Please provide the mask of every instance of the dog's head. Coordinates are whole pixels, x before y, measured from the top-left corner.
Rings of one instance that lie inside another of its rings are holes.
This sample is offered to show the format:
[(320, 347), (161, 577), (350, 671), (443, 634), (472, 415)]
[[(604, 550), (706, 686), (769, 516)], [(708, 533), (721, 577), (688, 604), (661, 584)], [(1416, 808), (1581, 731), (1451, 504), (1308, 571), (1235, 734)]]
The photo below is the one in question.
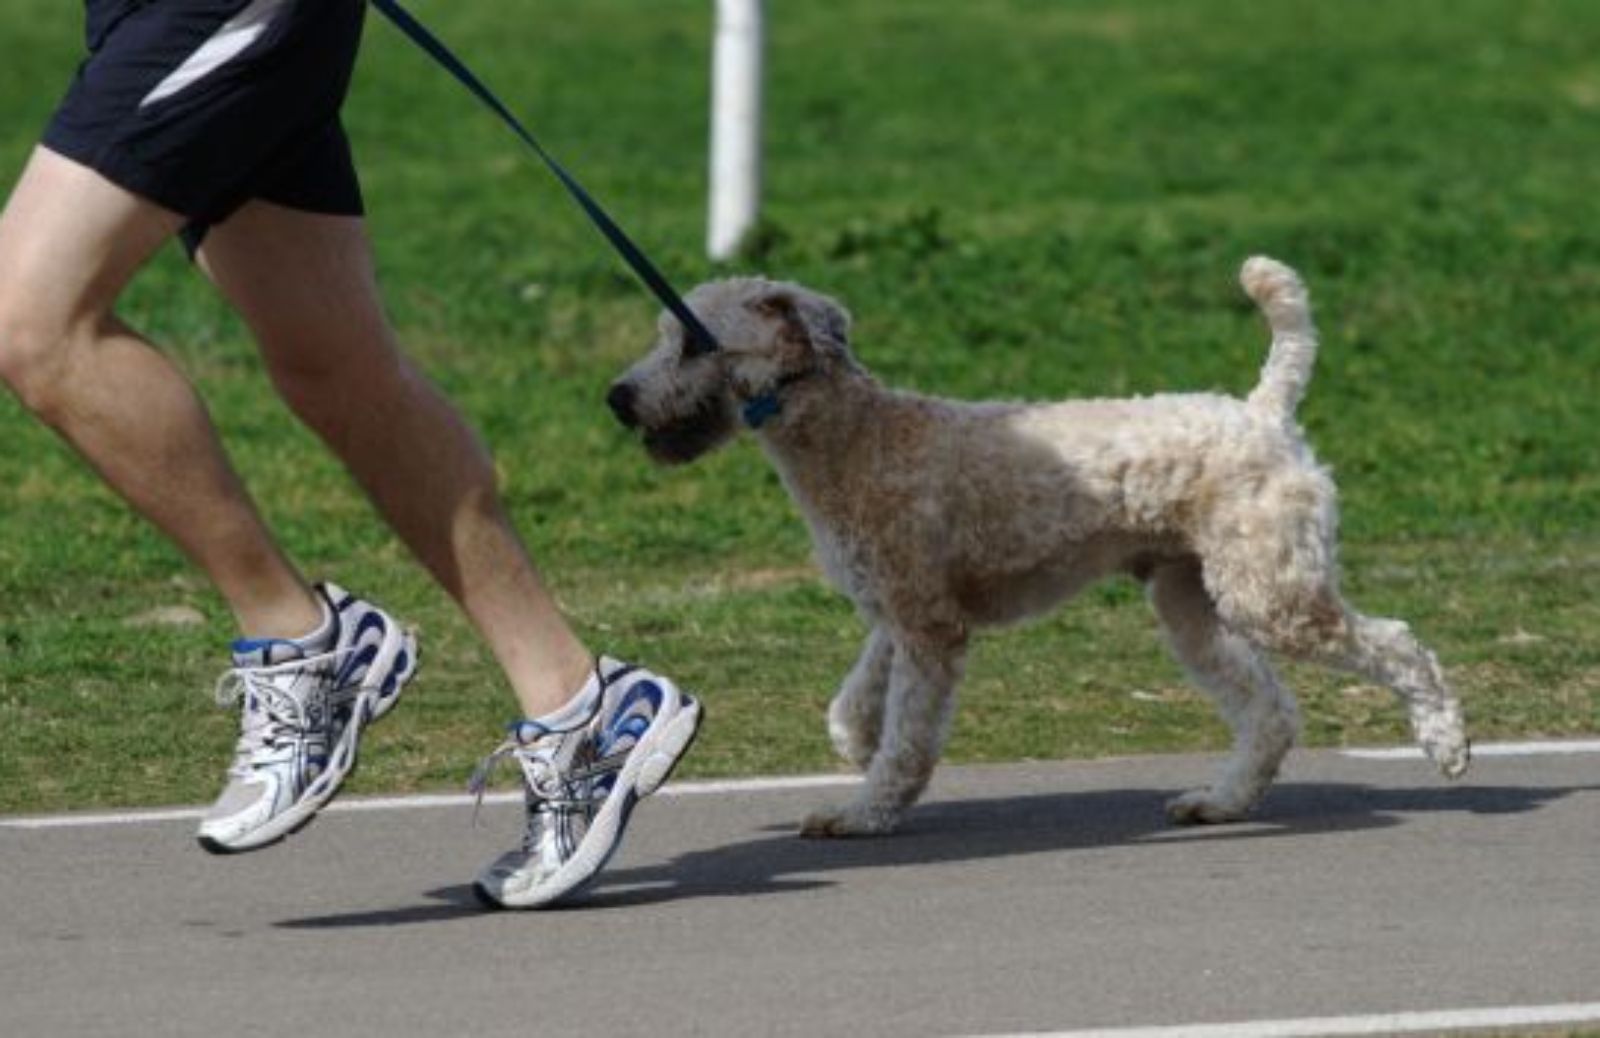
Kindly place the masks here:
[(783, 393), (797, 382), (855, 366), (848, 350), (849, 315), (836, 301), (798, 285), (755, 278), (739, 278), (702, 284), (684, 300), (717, 340), (720, 349), (701, 353), (687, 347), (685, 328), (668, 312), (659, 318), (657, 340), (647, 354), (612, 384), (606, 401), (621, 423), (641, 432), (644, 445), (655, 460), (668, 463), (687, 463), (730, 440), (743, 423), (758, 425), (782, 407)]

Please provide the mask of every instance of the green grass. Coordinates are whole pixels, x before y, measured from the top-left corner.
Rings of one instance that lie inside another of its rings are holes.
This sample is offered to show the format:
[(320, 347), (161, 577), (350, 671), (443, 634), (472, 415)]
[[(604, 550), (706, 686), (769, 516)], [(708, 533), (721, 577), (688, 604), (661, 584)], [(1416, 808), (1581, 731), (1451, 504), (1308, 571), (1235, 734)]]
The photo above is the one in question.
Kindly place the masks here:
[[(926, 0), (904, 5), (821, 0), (772, 10), (766, 221), (743, 265), (837, 293), (856, 311), (858, 353), (889, 382), (960, 397), (1041, 397), (1249, 387), (1266, 344), (1232, 278), (1245, 255), (1266, 251), (1297, 265), (1309, 280), (1325, 336), (1303, 421), (1341, 481), (1348, 590), (1365, 610), (1407, 617), (1450, 667), (1479, 738), (1570, 735), (1600, 730), (1600, 237), (1593, 133), (1600, 106), (1600, 9), (1587, 0), (1440, 0), (1250, 3), (1233, 0)], [(748, 443), (685, 470), (652, 469), (599, 405), (607, 382), (647, 344), (655, 308), (549, 178), (493, 120), (375, 16), (348, 111), (391, 310), (410, 348), (495, 445), (511, 507), (567, 609), (591, 643), (659, 665), (706, 695), (711, 720), (684, 773), (706, 775), (832, 768), (821, 713), (860, 636), (849, 606), (814, 577), (804, 534), (777, 482)], [(204, 694), (220, 665), (225, 611), (202, 582), (7, 398), (0, 415), (0, 811), (209, 799), (218, 783), (235, 723)], [(366, 591), (423, 628), (427, 668), (404, 709), (375, 731), (356, 789), (434, 788), (459, 783), (514, 707), (486, 654), (336, 469), (272, 398), (243, 331), (178, 255), (164, 255), (128, 295), (124, 316), (171, 349), (200, 386), (266, 513), (306, 569)], [(475, 64), (683, 287), (724, 271), (702, 258), (709, 10), (699, 1), (415, 4)], [(1225, 732), (1162, 654), (1137, 588), (1108, 584), (1035, 625), (985, 636), (976, 648), (949, 759), (993, 760), (1220, 748)], [(80, 8), (55, 0), (12, 0), (0, 14), (0, 180), (13, 178), (77, 59)], [(1315, 672), (1292, 670), (1313, 745), (1403, 740), (1402, 712), (1384, 693)], [(128, 626), (154, 604), (198, 608), (205, 627)]]

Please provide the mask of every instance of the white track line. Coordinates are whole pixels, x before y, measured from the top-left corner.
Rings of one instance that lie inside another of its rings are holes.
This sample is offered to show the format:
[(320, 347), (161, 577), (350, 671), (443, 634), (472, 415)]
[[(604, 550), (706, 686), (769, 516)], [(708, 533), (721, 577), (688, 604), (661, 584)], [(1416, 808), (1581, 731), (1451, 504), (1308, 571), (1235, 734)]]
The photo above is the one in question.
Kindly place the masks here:
[[(1472, 752), (1473, 757), (1514, 757), (1585, 754), (1600, 754), (1600, 740), (1558, 741), (1473, 744)], [(1351, 758), (1373, 760), (1420, 760), (1424, 755), (1419, 747), (1385, 747), (1364, 749), (1358, 748), (1340, 750), (1341, 755)]]
[[(146, 824), (200, 819), (207, 809), (203, 807), (178, 808), (107, 813), (72, 813), (53, 815), (0, 817), (0, 829), (36, 830)], [(847, 775), (814, 775), (733, 780), (712, 780), (668, 783), (657, 794), (663, 796), (755, 793), (853, 785), (860, 781), (859, 777)], [(348, 813), (472, 806), (477, 799), (469, 794), (423, 794), (410, 796), (349, 798), (336, 801), (325, 808), (326, 812)], [(485, 795), (482, 802), (489, 805), (520, 802), (522, 795), (519, 791)]]
[[(204, 807), (180, 808), (101, 813), (71, 813), (55, 815), (0, 817), (0, 829), (33, 830), (143, 824), (196, 819), (204, 815)], [(851, 785), (860, 781), (859, 777), (843, 774), (681, 782), (665, 785), (658, 795), (681, 796), (774, 792)], [(470, 806), (474, 798), (465, 794), (426, 794), (413, 796), (354, 798), (337, 801), (324, 810), (335, 812), (362, 812)], [(1588, 754), (1600, 754), (1600, 740), (1559, 741), (1479, 744), (1472, 748), (1476, 757), (1511, 757)], [(1348, 748), (1336, 752), (1347, 758), (1371, 760), (1410, 760), (1423, 758), (1421, 750), (1414, 747)], [(521, 793), (499, 793), (484, 797), (486, 805), (519, 801)]]
[(1223, 1024), (1117, 1028), (1028, 1033), (984, 1038), (1333, 1038), (1337, 1036), (1391, 1035), (1464, 1030), (1539, 1027), (1600, 1022), (1600, 1003), (1564, 1004), (1444, 1010), (1367, 1015), (1256, 1021)]

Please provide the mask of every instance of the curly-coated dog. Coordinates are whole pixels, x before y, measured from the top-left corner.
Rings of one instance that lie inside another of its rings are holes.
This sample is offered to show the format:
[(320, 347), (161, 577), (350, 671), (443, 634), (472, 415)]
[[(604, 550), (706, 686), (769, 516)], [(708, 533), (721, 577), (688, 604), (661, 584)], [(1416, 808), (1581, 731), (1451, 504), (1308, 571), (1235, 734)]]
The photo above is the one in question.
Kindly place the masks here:
[(828, 724), (834, 746), (867, 777), (853, 802), (810, 814), (802, 832), (817, 836), (874, 835), (892, 830), (928, 783), (948, 729), (973, 629), (1039, 614), (1101, 577), (1128, 573), (1143, 582), (1173, 652), (1196, 683), (1212, 696), (1234, 733), (1234, 747), (1215, 783), (1171, 800), (1168, 814), (1179, 823), (1239, 820), (1261, 797), (1298, 734), (1298, 710), (1264, 657), (1266, 650), (1339, 668), (1390, 688), (1407, 704), (1416, 741), (1447, 776), (1459, 776), (1470, 758), (1459, 704), (1434, 657), (1400, 621), (1362, 616), (1340, 596), (1336, 558), (1336, 490), (1328, 472), (1316, 462), (1293, 416), (1313, 367), (1317, 339), (1304, 286), (1291, 268), (1261, 256), (1244, 263), (1240, 282), (1271, 325), (1272, 345), (1258, 384), (1244, 400), (1209, 392), (1035, 404), (954, 402), (885, 388), (858, 363), (848, 345), (850, 317), (837, 302), (798, 285), (745, 277), (701, 285), (686, 300), (722, 346), (708, 353), (687, 347), (681, 324), (664, 314), (654, 348), (612, 385), (607, 402), (659, 462), (687, 463), (749, 426), (809, 524), (821, 567), (856, 604), (871, 629), (860, 656), (831, 703)]

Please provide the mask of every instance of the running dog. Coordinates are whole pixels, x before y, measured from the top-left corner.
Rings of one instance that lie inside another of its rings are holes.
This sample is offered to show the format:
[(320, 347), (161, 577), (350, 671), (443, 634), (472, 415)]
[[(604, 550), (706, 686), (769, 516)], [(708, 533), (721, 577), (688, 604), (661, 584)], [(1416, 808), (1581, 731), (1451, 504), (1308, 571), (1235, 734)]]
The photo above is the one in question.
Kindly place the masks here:
[(686, 300), (721, 345), (714, 352), (693, 349), (677, 319), (663, 314), (655, 347), (611, 386), (607, 404), (658, 462), (687, 463), (750, 429), (808, 523), (821, 568), (856, 605), (871, 632), (829, 708), (828, 729), (838, 753), (867, 774), (855, 800), (809, 814), (801, 831), (810, 836), (873, 835), (892, 831), (926, 786), (942, 750), (973, 630), (1038, 615), (1102, 577), (1125, 573), (1143, 582), (1172, 652), (1232, 727), (1234, 746), (1215, 782), (1170, 800), (1167, 814), (1181, 824), (1240, 820), (1262, 796), (1298, 734), (1298, 708), (1267, 662), (1268, 651), (1337, 668), (1390, 688), (1407, 704), (1415, 740), (1446, 776), (1460, 776), (1470, 761), (1461, 708), (1436, 659), (1400, 621), (1361, 615), (1340, 595), (1336, 557), (1336, 487), (1307, 444), (1294, 416), (1311, 374), (1317, 343), (1306, 291), (1293, 269), (1261, 256), (1243, 264), (1240, 283), (1267, 319), (1273, 341), (1258, 384), (1244, 400), (1206, 392), (1037, 404), (955, 402), (886, 388), (854, 358), (849, 343), (850, 317), (836, 301), (795, 284), (743, 277), (701, 285)]

